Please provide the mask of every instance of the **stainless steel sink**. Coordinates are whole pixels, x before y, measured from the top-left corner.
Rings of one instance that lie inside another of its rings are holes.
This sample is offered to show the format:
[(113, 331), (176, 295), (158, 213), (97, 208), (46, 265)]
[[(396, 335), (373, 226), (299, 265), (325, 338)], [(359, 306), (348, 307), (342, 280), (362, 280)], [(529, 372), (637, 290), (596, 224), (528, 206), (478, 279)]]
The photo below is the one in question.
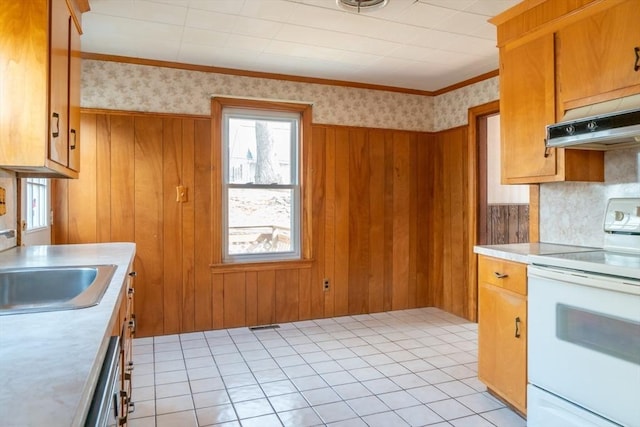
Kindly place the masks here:
[(94, 265), (86, 266), (45, 267), (29, 268), (0, 269), (0, 315), (85, 308), (98, 304), (110, 282), (116, 267), (115, 265)]

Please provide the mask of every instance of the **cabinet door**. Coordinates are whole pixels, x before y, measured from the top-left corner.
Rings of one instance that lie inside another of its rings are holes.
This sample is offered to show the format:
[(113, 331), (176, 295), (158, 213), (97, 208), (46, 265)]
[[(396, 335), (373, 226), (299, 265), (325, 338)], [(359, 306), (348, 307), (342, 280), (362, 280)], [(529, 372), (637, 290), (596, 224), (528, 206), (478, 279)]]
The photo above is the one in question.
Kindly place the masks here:
[(514, 47), (506, 46), (501, 49), (500, 89), (501, 137), (501, 156), (502, 182), (506, 184), (531, 183), (554, 180), (557, 172), (556, 165), (556, 149), (550, 150), (549, 155), (545, 158), (545, 125), (555, 122), (554, 39), (552, 33), (524, 44)]
[(68, 103), (69, 113), (69, 134), (68, 138), (69, 144), (69, 152), (68, 167), (73, 170), (79, 171), (80, 167), (80, 98), (81, 76), (81, 60), (80, 33), (73, 20), (69, 17), (69, 43), (70, 47), (69, 58), (69, 99)]
[(527, 322), (526, 297), (522, 296), (487, 283), (482, 281), (479, 285), (479, 306), (478, 310), (479, 324), (479, 332), (478, 376), (490, 389), (509, 402), (522, 413), (526, 413), (526, 386), (527, 382), (526, 361), (526, 326)]
[(67, 166), (68, 162), (68, 120), (69, 66), (68, 62), (69, 54), (69, 23), (70, 15), (65, 0), (51, 0), (50, 53), (50, 67), (49, 82), (50, 86), (49, 135), (49, 158), (60, 165)]
[[(559, 94), (563, 103), (599, 95), (600, 101), (634, 93), (640, 93), (640, 70), (634, 69), (637, 64), (635, 49), (640, 47), (640, 16), (639, 11), (640, 3), (636, 0), (631, 0), (573, 24), (559, 31), (557, 48), (559, 84)], [(612, 93), (607, 97), (608, 92), (621, 90), (627, 88), (627, 93)], [(583, 105), (591, 104), (593, 100), (584, 99)]]

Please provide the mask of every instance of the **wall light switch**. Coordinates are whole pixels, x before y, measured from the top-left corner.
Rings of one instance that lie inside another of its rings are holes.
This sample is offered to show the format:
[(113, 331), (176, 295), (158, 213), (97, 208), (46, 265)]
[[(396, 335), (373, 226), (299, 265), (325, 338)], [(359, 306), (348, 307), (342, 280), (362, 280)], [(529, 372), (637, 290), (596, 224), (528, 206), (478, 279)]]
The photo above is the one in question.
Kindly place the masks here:
[(176, 202), (183, 203), (188, 201), (187, 188), (181, 185), (180, 185), (176, 187)]
[(7, 211), (6, 202), (6, 192), (5, 188), (1, 187), (0, 188), (0, 216), (5, 215)]

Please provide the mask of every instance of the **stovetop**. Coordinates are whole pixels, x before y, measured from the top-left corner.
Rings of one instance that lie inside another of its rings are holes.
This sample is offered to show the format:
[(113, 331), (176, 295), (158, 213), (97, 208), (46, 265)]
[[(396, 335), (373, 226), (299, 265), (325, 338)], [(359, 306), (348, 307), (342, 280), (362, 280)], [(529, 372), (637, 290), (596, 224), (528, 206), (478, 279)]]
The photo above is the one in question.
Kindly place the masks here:
[(538, 256), (534, 255), (530, 256), (531, 262), (535, 265), (543, 265), (578, 270), (585, 272), (640, 280), (640, 198), (612, 198), (608, 202), (603, 221), (603, 240), (604, 244), (602, 249), (584, 252), (570, 251)]
[(605, 250), (597, 250), (595, 251), (564, 253), (545, 255), (531, 255), (530, 260), (533, 265), (540, 265), (577, 270), (585, 272), (640, 280), (640, 254), (624, 253)]

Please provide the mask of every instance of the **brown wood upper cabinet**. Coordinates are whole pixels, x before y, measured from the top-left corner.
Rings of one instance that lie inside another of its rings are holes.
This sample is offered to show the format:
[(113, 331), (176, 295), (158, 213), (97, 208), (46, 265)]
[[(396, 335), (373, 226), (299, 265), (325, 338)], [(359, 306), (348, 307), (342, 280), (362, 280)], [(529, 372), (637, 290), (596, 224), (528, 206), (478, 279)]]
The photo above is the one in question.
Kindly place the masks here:
[(506, 46), (501, 49), (500, 56), (501, 163), (503, 184), (538, 182), (555, 177), (558, 173), (556, 153), (552, 151), (549, 156), (545, 156), (544, 140), (545, 136), (545, 125), (555, 121), (554, 74), (554, 44), (553, 35), (549, 34), (516, 47)]
[(74, 0), (70, 4), (65, 0), (32, 0), (23, 2), (9, 2), (0, 9), (0, 90), (2, 94), (0, 128), (0, 167), (15, 171), (22, 176), (36, 176), (66, 178), (77, 178), (79, 169), (80, 130), (79, 125), (80, 85), (80, 35), (79, 16), (75, 16), (75, 10), (80, 10)]
[(640, 50), (640, 26), (638, 10), (640, 5), (637, 0), (629, 0), (616, 6), (598, 13), (560, 29), (557, 34), (558, 93), (563, 105), (567, 109), (632, 94), (640, 93), (640, 59), (636, 55), (636, 49)]
[(506, 184), (529, 184), (557, 181), (577, 181), (600, 182), (604, 180), (604, 152), (561, 148), (544, 150), (545, 126), (562, 118), (566, 109), (601, 101), (640, 91), (639, 77), (628, 72), (634, 69), (635, 54), (633, 43), (640, 43), (640, 27), (633, 22), (637, 0), (614, 0), (606, 1), (577, 0), (570, 2), (540, 1), (525, 1), (490, 20), (497, 26), (500, 51), (500, 93), (502, 169), (502, 182)]

